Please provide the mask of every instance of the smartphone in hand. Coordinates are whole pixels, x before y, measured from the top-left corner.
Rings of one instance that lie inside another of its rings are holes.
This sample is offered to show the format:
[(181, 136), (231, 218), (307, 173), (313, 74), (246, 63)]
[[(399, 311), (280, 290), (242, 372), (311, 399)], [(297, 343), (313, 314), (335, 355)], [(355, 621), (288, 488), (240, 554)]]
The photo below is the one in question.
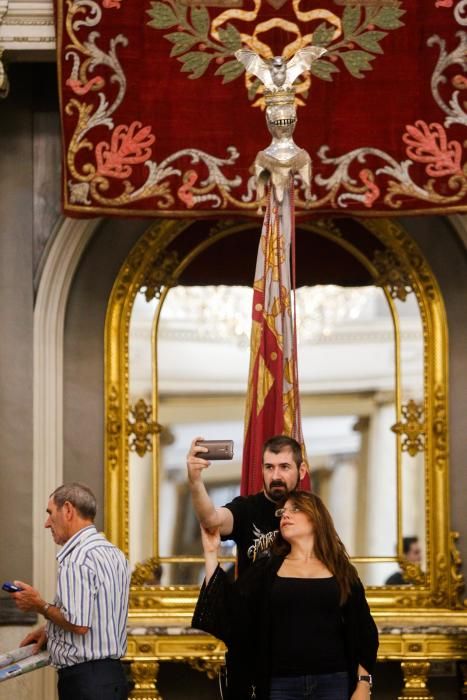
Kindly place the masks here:
[(10, 593), (22, 591), (23, 590), (21, 587), (17, 586), (11, 582), (6, 582), (2, 585), (2, 589)]
[(233, 440), (204, 440), (196, 443), (197, 446), (207, 447), (208, 451), (206, 452), (202, 452), (196, 453), (202, 458), (210, 461), (213, 460), (229, 460), (233, 459)]

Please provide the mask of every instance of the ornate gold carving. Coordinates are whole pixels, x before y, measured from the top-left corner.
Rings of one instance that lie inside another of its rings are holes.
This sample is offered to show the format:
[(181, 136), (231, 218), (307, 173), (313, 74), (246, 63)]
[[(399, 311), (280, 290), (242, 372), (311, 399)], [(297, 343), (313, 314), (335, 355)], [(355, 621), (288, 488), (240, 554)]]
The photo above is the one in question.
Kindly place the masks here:
[(155, 298), (160, 298), (163, 287), (170, 287), (177, 284), (177, 277), (174, 273), (179, 264), (179, 257), (177, 251), (161, 251), (161, 255), (154, 259), (150, 268), (147, 270), (141, 286), (141, 290), (144, 294), (147, 302)]
[(119, 276), (118, 283), (115, 293), (116, 300), (120, 301), (126, 299), (130, 286), (133, 284), (135, 276), (141, 265), (144, 259), (145, 250), (149, 247), (148, 241), (144, 241), (145, 245), (141, 244), (131, 251), (123, 268)]
[(378, 278), (376, 282), (379, 286), (388, 288), (390, 296), (405, 302), (408, 295), (413, 292), (413, 286), (408, 271), (401, 261), (398, 255), (393, 250), (387, 249), (383, 251), (376, 249), (372, 262), (378, 273)]
[(107, 443), (107, 463), (112, 471), (115, 469), (118, 463), (119, 446), (119, 442), (121, 435), (120, 408), (119, 395), (116, 386), (110, 386), (108, 394), (107, 414), (106, 421)]
[(134, 682), (134, 688), (130, 695), (130, 700), (162, 700), (162, 696), (158, 692), (156, 680), (160, 664), (155, 661), (135, 661), (130, 663), (131, 675)]
[(425, 422), (423, 418), (423, 406), (411, 399), (407, 404), (402, 406), (402, 412), (403, 420), (395, 424), (391, 428), (392, 431), (401, 436), (405, 436), (401, 442), (401, 450), (407, 452), (413, 457), (418, 453), (423, 451), (425, 447), (425, 441), (426, 431)]
[(451, 565), (450, 569), (452, 586), (451, 599), (451, 607), (459, 609), (464, 609), (465, 607), (462, 595), (465, 587), (463, 575), (460, 570), (462, 565), (462, 561), (459, 551), (456, 546), (457, 539), (459, 538), (459, 533), (451, 530), (450, 535), (450, 543)]
[(427, 679), (431, 663), (423, 661), (400, 662), (404, 678), (404, 687), (400, 696), (398, 696), (398, 700), (434, 700), (427, 686)]
[(432, 273), (422, 253), (416, 244), (401, 227), (392, 225), (392, 230), (397, 241), (399, 242), (413, 273), (416, 277), (423, 290), (424, 295), (431, 301), (435, 300), (437, 295), (436, 284)]
[(224, 664), (224, 656), (217, 659), (213, 658), (203, 658), (193, 657), (188, 659), (188, 663), (194, 670), (206, 673), (209, 679), (214, 679), (218, 677), (220, 670)]
[(447, 423), (447, 402), (446, 391), (441, 385), (435, 386), (433, 408), (433, 431), (435, 462), (436, 467), (440, 470), (445, 470), (447, 464), (448, 454), (448, 449), (447, 436), (448, 432)]
[(418, 246), (397, 221), (389, 219), (378, 220), (376, 219), (369, 219), (364, 222), (365, 227), (377, 236), (386, 246), (389, 250), (393, 250), (406, 268), (411, 270), (411, 283), (415, 281), (422, 291), (423, 296), (430, 301), (436, 300), (438, 293), (437, 286), (432, 273), (421, 251)]
[(153, 450), (152, 436), (161, 432), (161, 426), (152, 419), (152, 406), (147, 404), (142, 398), (137, 401), (134, 407), (130, 407), (130, 417), (127, 421), (127, 430), (130, 450), (135, 452), (141, 457)]
[(410, 583), (417, 585), (421, 585), (425, 584), (426, 580), (426, 575), (418, 564), (409, 563), (404, 557), (399, 560), (399, 565), (403, 573), (403, 578)]
[(160, 560), (155, 557), (151, 557), (137, 564), (131, 576), (131, 586), (146, 585), (155, 585), (160, 583), (161, 573), (161, 567)]

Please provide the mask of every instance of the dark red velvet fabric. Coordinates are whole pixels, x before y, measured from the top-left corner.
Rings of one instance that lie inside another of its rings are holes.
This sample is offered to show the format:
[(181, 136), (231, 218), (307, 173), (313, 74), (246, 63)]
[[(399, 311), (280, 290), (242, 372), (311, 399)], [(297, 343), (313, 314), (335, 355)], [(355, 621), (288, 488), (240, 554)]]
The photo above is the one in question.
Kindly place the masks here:
[[(263, 110), (254, 106), (245, 84), (245, 75), (232, 56), (240, 41), (260, 41), (261, 52), (279, 54), (296, 39), (325, 43), (329, 53), (313, 66), (306, 94), (298, 93), (305, 105), (299, 106), (295, 142), (310, 153), (314, 167), (311, 198), (306, 197), (297, 180), (296, 210), (299, 217), (332, 212), (383, 214), (466, 211), (467, 207), (466, 125), (465, 26), (462, 4), (447, 0), (362, 0), (357, 6), (346, 0), (286, 1), (280, 6), (271, 0), (218, 0), (218, 6), (194, 7), (175, 0), (90, 0), (85, 5), (75, 0), (56, 0), (57, 42), (63, 137), (63, 207), (69, 216), (119, 215), (160, 216), (223, 216), (236, 212), (258, 217), (254, 192), (248, 186), (255, 154), (270, 143)], [(227, 82), (216, 71), (237, 77)]]

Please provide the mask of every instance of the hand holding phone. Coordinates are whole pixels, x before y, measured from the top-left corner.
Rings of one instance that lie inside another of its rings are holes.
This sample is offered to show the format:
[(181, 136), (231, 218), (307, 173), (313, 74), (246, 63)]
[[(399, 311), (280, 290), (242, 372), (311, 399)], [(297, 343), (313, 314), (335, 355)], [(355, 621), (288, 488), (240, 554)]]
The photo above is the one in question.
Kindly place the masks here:
[(21, 587), (17, 586), (11, 582), (6, 582), (2, 585), (2, 589), (10, 593), (19, 592), (23, 590)]
[(207, 451), (203, 451), (196, 454), (200, 457), (209, 461), (216, 460), (229, 460), (233, 459), (233, 440), (204, 440), (196, 443), (196, 445), (207, 448)]

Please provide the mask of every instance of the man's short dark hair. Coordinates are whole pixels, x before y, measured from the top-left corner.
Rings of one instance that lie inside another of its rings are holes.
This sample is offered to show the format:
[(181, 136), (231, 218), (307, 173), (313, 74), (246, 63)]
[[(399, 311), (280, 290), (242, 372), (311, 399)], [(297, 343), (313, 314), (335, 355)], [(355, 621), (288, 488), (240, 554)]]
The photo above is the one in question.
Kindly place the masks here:
[(263, 462), (265, 452), (268, 451), (278, 454), (285, 449), (291, 449), (293, 460), (299, 468), (303, 461), (302, 449), (298, 441), (291, 437), (284, 435), (278, 435), (270, 438), (263, 444)]
[(74, 482), (58, 487), (49, 497), (53, 500), (57, 508), (61, 508), (67, 501), (73, 505), (80, 516), (88, 520), (94, 521), (96, 515), (97, 507), (96, 499), (91, 489), (85, 484), (78, 482)]
[(420, 539), (416, 536), (410, 536), (406, 537), (403, 537), (403, 553), (406, 555), (409, 551), (412, 545), (413, 544), (417, 543)]

